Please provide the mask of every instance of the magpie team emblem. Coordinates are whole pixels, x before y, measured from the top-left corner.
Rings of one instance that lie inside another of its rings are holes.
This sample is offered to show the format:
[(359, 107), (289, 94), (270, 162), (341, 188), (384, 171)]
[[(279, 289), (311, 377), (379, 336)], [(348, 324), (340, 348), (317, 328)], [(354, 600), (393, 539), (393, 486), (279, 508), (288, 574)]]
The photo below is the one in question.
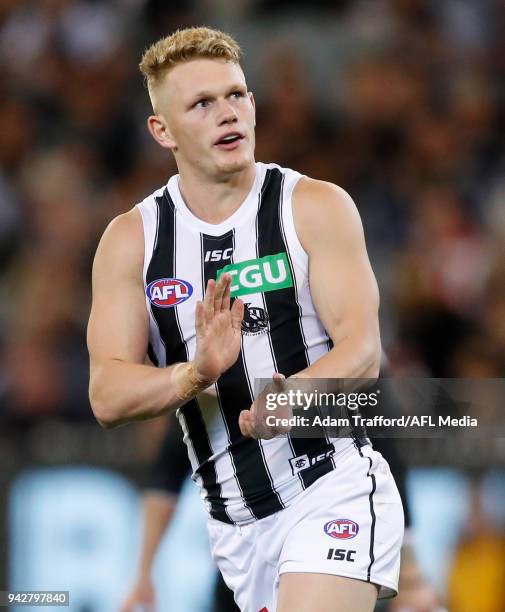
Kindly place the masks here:
[(262, 307), (253, 306), (249, 303), (245, 303), (244, 316), (242, 323), (242, 332), (246, 335), (255, 335), (266, 332), (268, 329), (268, 315)]

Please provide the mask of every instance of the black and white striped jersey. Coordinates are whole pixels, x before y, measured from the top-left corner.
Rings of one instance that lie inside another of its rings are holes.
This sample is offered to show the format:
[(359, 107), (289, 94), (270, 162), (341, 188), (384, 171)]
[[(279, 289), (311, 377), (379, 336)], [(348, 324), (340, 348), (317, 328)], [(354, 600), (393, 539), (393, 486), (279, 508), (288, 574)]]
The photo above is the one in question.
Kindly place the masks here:
[(144, 278), (150, 325), (149, 355), (159, 368), (194, 358), (196, 346), (194, 318), (196, 302), (202, 299), (208, 279), (215, 278), (224, 267), (232, 274), (232, 295), (239, 295), (246, 305), (242, 331), (241, 353), (235, 364), (214, 384), (215, 392), (201, 394), (177, 411), (193, 471), (193, 478), (200, 486), (207, 510), (213, 518), (230, 523), (243, 524), (265, 517), (289, 505), (298, 494), (322, 476), (335, 468), (335, 457), (354, 440), (347, 438), (327, 440), (322, 430), (320, 438), (303, 439), (287, 437), (256, 441), (242, 437), (238, 423), (239, 412), (251, 406), (255, 391), (255, 379), (270, 378), (274, 372), (281, 372), (287, 377), (305, 368), (329, 350), (330, 340), (317, 315), (310, 295), (308, 279), (308, 258), (297, 237), (292, 214), (292, 192), (301, 174), (272, 164), (257, 163), (255, 181), (249, 195), (235, 213), (220, 224), (209, 224), (194, 216), (184, 202), (179, 189), (179, 175), (172, 176), (167, 185), (138, 204), (143, 220), (145, 244)]

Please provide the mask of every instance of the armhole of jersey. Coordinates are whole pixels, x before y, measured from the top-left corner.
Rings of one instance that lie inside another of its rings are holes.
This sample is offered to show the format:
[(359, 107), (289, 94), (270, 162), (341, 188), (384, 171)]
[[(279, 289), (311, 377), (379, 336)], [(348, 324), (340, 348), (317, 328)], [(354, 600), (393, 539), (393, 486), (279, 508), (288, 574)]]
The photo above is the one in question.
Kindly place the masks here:
[(307, 272), (308, 268), (308, 255), (301, 244), (297, 234), (294, 219), (292, 198), (294, 189), (300, 179), (305, 178), (304, 175), (294, 171), (291, 171), (285, 174), (283, 193), (283, 220), (289, 244), (290, 255), (297, 265)]
[(157, 236), (158, 220), (158, 208), (154, 199), (147, 199), (136, 205), (140, 212), (142, 220), (144, 239), (144, 251), (143, 274), (144, 283), (147, 283), (147, 272), (149, 264), (151, 260), (154, 249)]

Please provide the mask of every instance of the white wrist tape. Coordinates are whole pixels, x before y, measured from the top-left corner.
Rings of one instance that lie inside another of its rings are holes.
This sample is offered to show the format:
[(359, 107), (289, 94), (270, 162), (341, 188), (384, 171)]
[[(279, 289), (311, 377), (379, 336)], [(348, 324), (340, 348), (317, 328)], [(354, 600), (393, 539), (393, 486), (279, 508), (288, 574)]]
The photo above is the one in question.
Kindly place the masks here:
[(171, 382), (175, 390), (175, 394), (179, 400), (187, 400), (191, 399), (211, 385), (216, 381), (212, 379), (203, 379), (199, 376), (196, 373), (193, 362), (186, 362), (184, 363), (179, 363), (174, 365), (171, 374)]

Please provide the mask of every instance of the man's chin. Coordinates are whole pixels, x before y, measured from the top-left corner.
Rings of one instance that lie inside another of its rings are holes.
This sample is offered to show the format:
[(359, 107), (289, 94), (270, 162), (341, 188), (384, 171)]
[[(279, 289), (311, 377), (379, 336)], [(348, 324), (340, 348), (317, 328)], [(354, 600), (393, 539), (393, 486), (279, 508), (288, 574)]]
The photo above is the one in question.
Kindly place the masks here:
[(219, 160), (217, 163), (217, 169), (220, 174), (234, 174), (246, 170), (255, 160), (243, 157), (227, 160)]

